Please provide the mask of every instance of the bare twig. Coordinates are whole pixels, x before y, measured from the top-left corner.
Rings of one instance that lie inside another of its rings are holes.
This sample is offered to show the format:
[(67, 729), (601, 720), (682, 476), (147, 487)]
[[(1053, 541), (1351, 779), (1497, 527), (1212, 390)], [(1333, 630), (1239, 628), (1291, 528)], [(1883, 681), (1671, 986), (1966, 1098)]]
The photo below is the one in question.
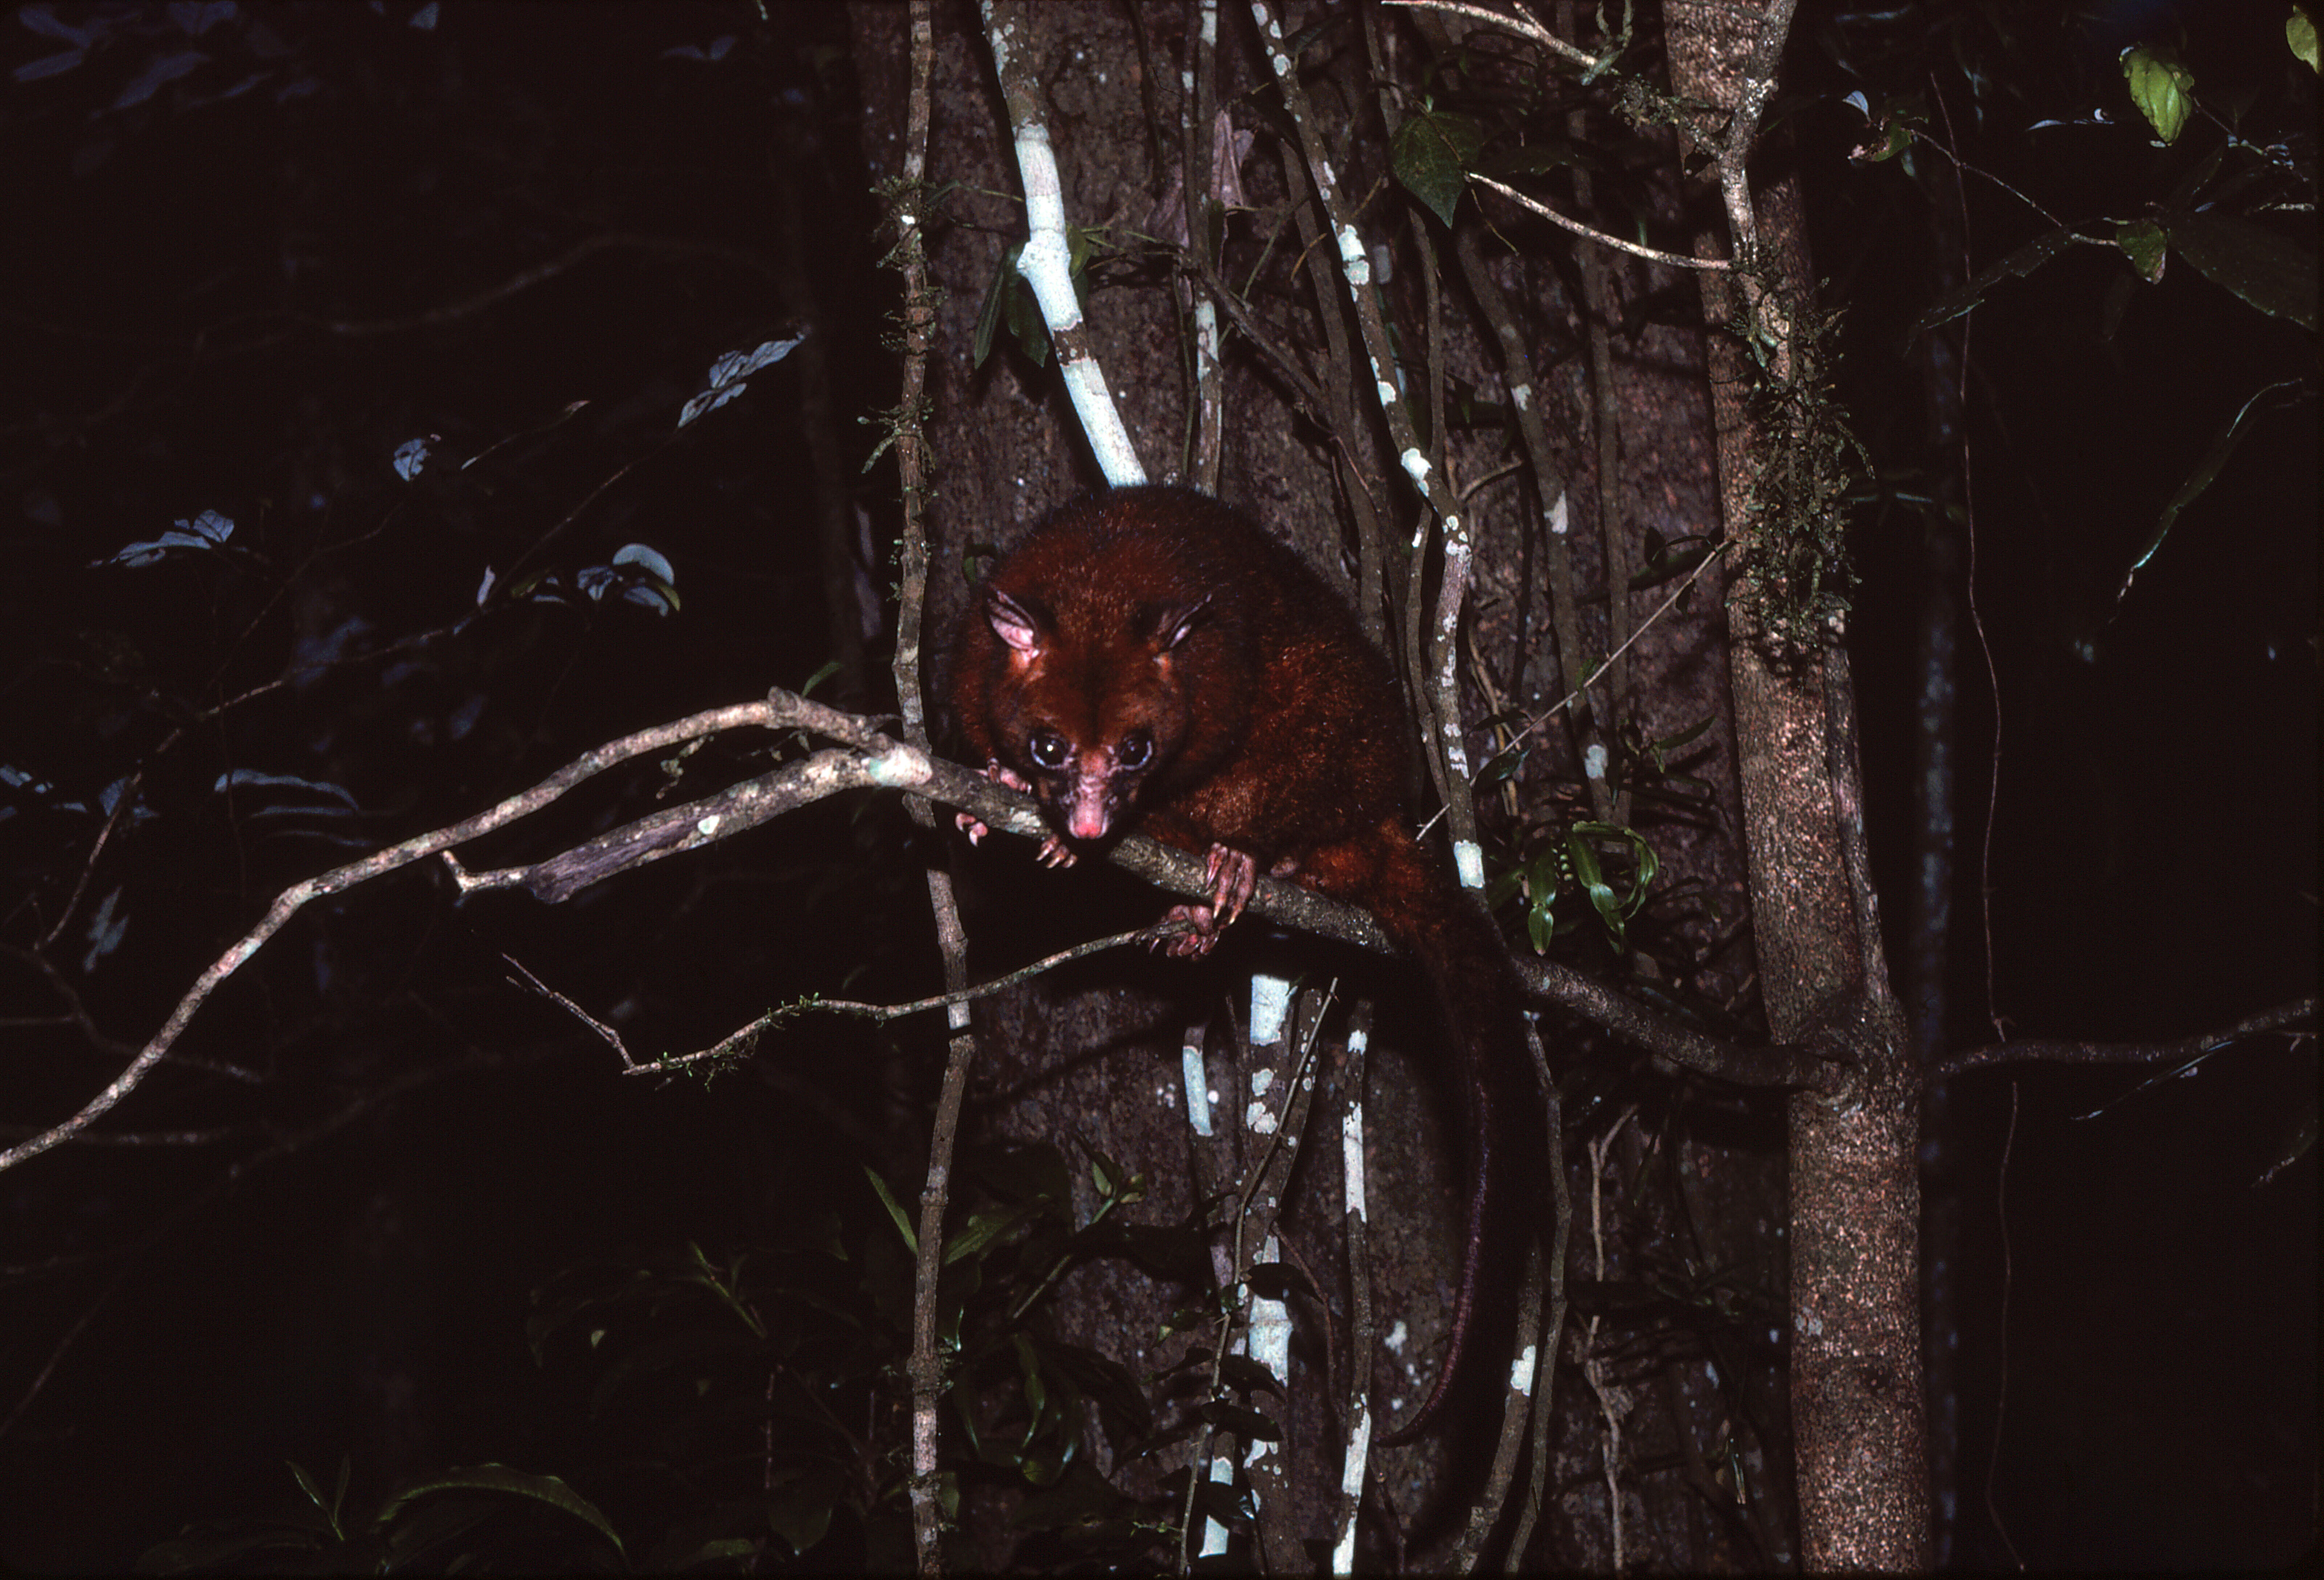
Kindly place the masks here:
[[(310, 901), (344, 891), (514, 822), (550, 804), (578, 785), (624, 760), (736, 727), (779, 728), (806, 722), (800, 716), (775, 717), (784, 711), (766, 702), (710, 711), (630, 736), (588, 752), (530, 790), (450, 827), (431, 831), (292, 886), (278, 896), (261, 922), (201, 973), (161, 1028), (117, 1078), (72, 1117), (0, 1153), (0, 1169), (10, 1168), (76, 1135), (135, 1089), (168, 1052), (204, 1002)], [(833, 712), (807, 703), (817, 714)]]
[(1723, 272), (1734, 267), (1729, 260), (1702, 258), (1657, 250), (1603, 232), (1559, 214), (1536, 199), (1489, 177), (1471, 173), (1471, 179), (1508, 198), (1532, 212), (1582, 237), (1646, 260), (1675, 267)]
[(1974, 1069), (2013, 1063), (2151, 1064), (2197, 1060), (2239, 1039), (2287, 1028), (2299, 1022), (2314, 1020), (2318, 999), (2311, 995), (2259, 1011), (2229, 1025), (2169, 1041), (2147, 1043), (2103, 1043), (2059, 1039), (2017, 1039), (1954, 1053), (1927, 1066), (1926, 1079), (1932, 1084)]
[(570, 998), (550, 988), (528, 968), (513, 957), (503, 952), (502, 958), (518, 976), (511, 978), (512, 984), (528, 989), (557, 1005), (587, 1026), (613, 1049), (627, 1071), (634, 1073), (639, 1068), (638, 1062), (630, 1053), (617, 1029), (590, 1015)]
[[(1620, 1484), (1622, 1423), (1632, 1404), (1629, 1390), (1616, 1381), (1603, 1354), (1598, 1351), (1595, 1341), (1601, 1318), (1593, 1313), (1578, 1342), (1582, 1345), (1582, 1372), (1598, 1401), (1605, 1428), (1603, 1453), (1604, 1478), (1608, 1492), (1613, 1569), (1618, 1574), (1625, 1565), (1625, 1543)], [(1597, 1279), (1602, 1282), (1607, 1276), (1602, 1205), (1602, 1190), (1607, 1157), (1629, 1114), (1627, 1109), (1604, 1136), (1588, 1145), (1591, 1169), (1591, 1231)]]
[(69, 1328), (58, 1339), (19, 1400), (0, 1420), (0, 1438), (5, 1438), (43, 1389), (64, 1356), (98, 1313), (104, 1309), (132, 1272), (134, 1264), (124, 1264), (83, 1310)]
[[(1520, 1453), (1525, 1446), (1536, 1383), (1554, 1361), (1536, 1352), (1512, 1359), (1504, 1400), (1501, 1423), (1485, 1485), (1472, 1504), (1462, 1535), (1455, 1547), (1452, 1566), (1457, 1573), (1475, 1573), (1482, 1550), (1499, 1524), (1508, 1503)], [(1540, 1320), (1544, 1289), (1543, 1262), (1537, 1239), (1526, 1248), (1515, 1330), (1520, 1352), (1533, 1351), (1534, 1336)], [(1532, 1371), (1524, 1370), (1521, 1362), (1530, 1359)], [(1512, 1548), (1513, 1557), (1522, 1549)]]
[(1462, 0), (1383, 0), (1384, 5), (1397, 8), (1427, 9), (1466, 17), (1501, 27), (1579, 65), (1594, 68), (1601, 64), (1599, 58), (1563, 39), (1520, 12), (1513, 15), (1500, 14)]
[[(1462, 226), (1455, 234), (1455, 253), (1474, 299), (1493, 331), (1537, 496), (1547, 514), (1542, 534), (1559, 675), (1572, 698), (1582, 694), (1587, 682), (1580, 613), (1564, 528), (1571, 505), (1565, 481), (1548, 442), (1531, 354), (1506, 299), (1480, 251), (1477, 226)], [(1587, 747), (1603, 744), (1604, 724), (1591, 708), (1570, 717), (1576, 758), (1586, 760)], [(1602, 821), (1613, 821), (1613, 805), (1603, 777), (1586, 778), (1595, 814)], [(1520, 647), (1517, 666), (1522, 668), (1523, 650)]]
[[(927, 276), (925, 208), (932, 116), (933, 8), (930, 0), (912, 0), (909, 15), (910, 73), (902, 179), (895, 189), (895, 221), (899, 234), (892, 256), (903, 277), (904, 360), (894, 429), (903, 521), (899, 618), (893, 674), (906, 739), (924, 754), (929, 749), (921, 671), (929, 556), (925, 518), (929, 491), (929, 450), (924, 428), (927, 376), (937, 321), (937, 296)], [(912, 1348), (906, 1368), (911, 1386), (911, 1473), (907, 1483), (918, 1573), (931, 1576), (942, 1572), (943, 1490), (939, 1476), (939, 1412), (946, 1381), (936, 1334), (936, 1297), (953, 1148), (975, 1049), (964, 1003), (952, 1001), (946, 1063), (932, 1128), (918, 1227)], [(924, 871), (950, 999), (966, 986), (966, 942), (947, 868), (931, 863)], [(936, 822), (923, 802), (912, 798), (913, 816), (926, 827)]]
[(588, 237), (550, 260), (520, 271), (498, 283), (456, 301), (390, 317), (355, 320), (326, 318), (296, 312), (289, 317), (346, 339), (436, 329), (476, 316), (524, 291), (564, 274), (591, 257), (603, 253), (635, 252), (715, 259), (763, 276), (769, 268), (764, 259), (754, 252), (705, 240), (626, 233), (607, 233)]
[[(1641, 622), (1624, 643), (1607, 657), (1600, 670), (1609, 665), (1663, 618), (1702, 576), (1728, 545), (1722, 543), (1715, 546), (1645, 621)], [(1597, 677), (1593, 670), (1582, 687), (1577, 688), (1541, 712), (1533, 722), (1536, 727), (1582, 696), (1589, 684)]]
[[(882, 733), (876, 722), (777, 689), (761, 701), (707, 711), (595, 747), (530, 789), (456, 823), (416, 836), (282, 890), (256, 925), (208, 967), (122, 1074), (71, 1117), (0, 1153), (0, 1171), (22, 1162), (79, 1134), (135, 1089), (171, 1050), (207, 999), (309, 904), (439, 854), (470, 887), (526, 884), (549, 897), (563, 897), (585, 872), (592, 880), (724, 837), (782, 810), (849, 788), (899, 790), (969, 813), (990, 827), (1036, 838), (1048, 837), (1036, 804), (964, 768), (930, 757)], [(572, 853), (525, 868), (470, 874), (450, 855), (454, 848), (540, 811), (582, 783), (626, 760), (741, 728), (809, 731), (845, 742), (853, 751), (822, 751), (688, 807), (655, 814)], [(1537, 993), (1570, 1006), (1673, 1061), (1738, 1079), (1804, 1085), (1818, 1073), (1814, 1060), (1771, 1061), (1765, 1052), (1749, 1055), (1651, 1013), (1576, 971), (1533, 961), (1525, 973)], [(1250, 908), (1286, 923), (1386, 953), (1386, 936), (1366, 913), (1286, 882), (1262, 878)], [(1212, 890), (1203, 859), (1135, 835), (1114, 845), (1106, 858), (1131, 873), (1189, 896), (1204, 897)]]
[[(1286, 35), (1269, 0), (1250, 0), (1284, 106), (1294, 123), (1309, 180), (1327, 217), (1336, 246), (1342, 278), (1360, 329), (1373, 388), (1402, 468), (1441, 526), (1446, 583), (1463, 587), (1473, 548), (1471, 527), (1441, 466), (1433, 464), (1420, 446), (1417, 425), (1399, 388), (1395, 353), (1353, 206), (1341, 185), (1296, 62), (1286, 51)], [(1425, 718), (1433, 712), (1437, 724), (1427, 748), (1431, 760), (1443, 759), (1442, 788), (1453, 830), (1456, 869), (1463, 887), (1480, 891), (1483, 886), (1483, 858), (1475, 836), (1465, 745), (1456, 695), (1432, 695), (1431, 677), (1450, 676), (1451, 666), (1428, 673), (1415, 666), (1416, 699)]]
[(778, 1028), (804, 1015), (818, 1012), (850, 1015), (882, 1023), (939, 1009), (956, 1009), (1029, 980), (1070, 961), (1130, 944), (1152, 944), (1163, 939), (1194, 932), (1193, 923), (1175, 918), (1070, 947), (988, 981), (904, 1003), (890, 1005), (811, 997), (771, 1010), (706, 1049), (632, 1066), (624, 1073), (641, 1074), (666, 1073), (699, 1063), (714, 1063), (746, 1053), (762, 1033)]
[(1552, 1474), (1551, 1435), (1554, 1425), (1554, 1384), (1562, 1355), (1567, 1309), (1566, 1266), (1572, 1225), (1572, 1202), (1564, 1160), (1562, 1102), (1555, 1076), (1549, 1067), (1537, 1028), (1527, 1024), (1526, 1039), (1543, 1093), (1547, 1176), (1552, 1188), (1554, 1233), (1545, 1253), (1545, 1290), (1548, 1315), (1537, 1338), (1532, 1443), (1527, 1494), (1511, 1539), (1510, 1553), (1522, 1557), (1548, 1498)]

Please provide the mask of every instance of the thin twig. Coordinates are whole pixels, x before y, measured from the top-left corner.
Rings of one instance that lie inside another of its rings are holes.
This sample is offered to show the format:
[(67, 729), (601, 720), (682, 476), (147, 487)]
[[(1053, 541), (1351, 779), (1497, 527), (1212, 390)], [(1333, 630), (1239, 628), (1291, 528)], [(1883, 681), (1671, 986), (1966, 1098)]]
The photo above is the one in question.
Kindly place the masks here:
[(1193, 932), (1194, 923), (1184, 919), (1167, 919), (1148, 926), (1075, 945), (986, 982), (900, 1004), (890, 1005), (812, 997), (771, 1010), (706, 1049), (632, 1067), (627, 1073), (665, 1073), (697, 1063), (715, 1062), (747, 1052), (761, 1033), (779, 1026), (807, 1013), (820, 1012), (851, 1015), (882, 1023), (935, 1010), (968, 1005), (1033, 978), (1067, 962), (1129, 944), (1157, 942), (1166, 938)]
[(1733, 268), (1730, 260), (1707, 259), (1665, 252), (1618, 237), (1559, 214), (1536, 199), (1489, 177), (1472, 173), (1471, 179), (1511, 198), (1527, 209), (1585, 238), (1650, 261), (1672, 266), (1710, 271), (1728, 271)]
[(1926, 1067), (1925, 1079), (1932, 1084), (1971, 1070), (2004, 1064), (2027, 1062), (2148, 1064), (2196, 1060), (2244, 1037), (2282, 1030), (2296, 1022), (2314, 1020), (2318, 1000), (2311, 995), (2259, 1011), (2229, 1025), (2169, 1041), (2118, 1043), (2056, 1039), (2016, 1039), (1954, 1053)]

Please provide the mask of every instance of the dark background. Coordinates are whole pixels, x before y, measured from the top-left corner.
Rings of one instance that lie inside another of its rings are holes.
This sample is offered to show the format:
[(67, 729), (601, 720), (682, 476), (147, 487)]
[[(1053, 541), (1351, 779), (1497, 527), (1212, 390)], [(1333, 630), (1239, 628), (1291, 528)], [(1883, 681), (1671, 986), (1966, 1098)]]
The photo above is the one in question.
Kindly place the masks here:
[[(54, 1122), (112, 1078), (197, 973), (285, 884), (513, 793), (602, 739), (810, 676), (833, 652), (795, 381), (778, 366), (729, 409), (673, 432), (713, 357), (766, 339), (814, 299), (879, 592), (891, 583), (892, 473), (854, 473), (896, 383), (841, 12), (835, 6), (482, 6), (261, 8), (192, 35), (158, 7), (114, 23), (73, 68), (0, 85), (13, 285), (0, 308), (0, 763), (31, 777), (0, 785), (0, 978), (11, 1140)], [(529, 1291), (576, 1262), (678, 1242), (747, 1243), (823, 1211), (868, 1216), (859, 1162), (908, 1161), (933, 1035), (807, 1023), (717, 1085), (625, 1081), (602, 1043), (505, 978), (512, 955), (655, 1052), (702, 1046), (772, 1002), (812, 990), (898, 998), (927, 989), (934, 959), (895, 807), (832, 805), (546, 908), (511, 894), (466, 899), (426, 867), (309, 910), (202, 1012), (179, 1054), (105, 1129), (205, 1134), (200, 1145), (68, 1146), (0, 1177), (0, 1560), (21, 1570), (116, 1569), (188, 1523), (290, 1500), (284, 1460), (373, 1480), (482, 1458), (558, 1469), (571, 1404), (524, 1346)], [(2181, 1035), (2313, 988), (2316, 899), (2315, 340), (2181, 267), (2142, 292), (2110, 340), (2098, 320), (2120, 261), (2089, 248), (1993, 294), (1973, 321), (1976, 587), (1991, 656), (1961, 655), (1963, 861), (1950, 1042), (1989, 1042), (1978, 862), (1991, 777), (1991, 998), (2015, 1033), (2126, 1039)], [(2006, 1562), (1987, 1499), (2027, 1563), (2100, 1566), (2286, 1562), (2315, 1532), (2315, 1156), (2261, 1179), (2314, 1130), (2313, 1044), (2271, 1037), (2226, 1049), (2192, 1070), (1995, 1070), (1950, 1082), (1938, 1197), (1958, 1212), (1960, 1420), (1957, 1561)], [(1799, 120), (1820, 269), (1846, 306), (1844, 387), (1877, 463), (1903, 470), (1923, 445), (1904, 333), (1933, 293), (1917, 188), (1843, 158), (1858, 129), (1828, 100)], [(2121, 97), (2113, 53), (2131, 37), (2172, 37), (2219, 78), (2281, 85), (2282, 41), (2191, 9), (2069, 18), (2010, 62), (2020, 119), (1962, 128), (1980, 155), (2080, 217), (2135, 211), (2145, 172), (2099, 129), (2024, 130)], [(1885, 892), (1900, 897), (1911, 860), (1892, 832), (1910, 786), (1909, 634), (1925, 570), (1907, 516), (1874, 501), (1857, 534), (1865, 579), (1853, 627)], [(475, 602), (484, 569), (574, 574), (634, 541), (669, 556), (683, 607), (667, 619), (615, 601)], [(2115, 610), (2120, 571), (2222, 422), (2264, 382), (2306, 379), (2309, 400), (2267, 415)], [(471, 866), (544, 854), (652, 804), (649, 769), (475, 854)], [(129, 568), (98, 562), (208, 509), (236, 521), (231, 551)], [(2023, 208), (1973, 180), (1969, 238), (1982, 263), (2032, 232)], [(1795, 86), (1835, 97), (1855, 83), (1808, 16)], [(108, 787), (138, 768), (143, 805), (88, 866)], [(745, 745), (720, 743), (689, 767), (689, 795), (761, 765)], [(454, 463), (401, 482), (395, 446), (429, 434)], [(218, 778), (239, 770), (343, 786), (346, 803)], [(68, 48), (29, 23), (6, 35), (10, 69)], [(62, 935), (34, 951), (88, 870)]]

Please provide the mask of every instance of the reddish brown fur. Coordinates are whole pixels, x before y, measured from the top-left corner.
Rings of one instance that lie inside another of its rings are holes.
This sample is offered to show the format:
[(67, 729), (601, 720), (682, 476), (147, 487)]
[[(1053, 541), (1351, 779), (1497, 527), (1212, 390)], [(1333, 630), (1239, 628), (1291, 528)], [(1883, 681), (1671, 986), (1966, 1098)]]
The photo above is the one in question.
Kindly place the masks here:
[[(1452, 1030), (1459, 1078), (1452, 1082), (1472, 1146), (1467, 1249), (1444, 1364), (1430, 1398), (1393, 1442), (1406, 1440), (1432, 1422), (1446, 1399), (1479, 1300), (1489, 1239), (1501, 1239), (1496, 1184), (1520, 1070), (1519, 990), (1495, 928), (1438, 870), (1406, 830), (1396, 797), (1402, 712), (1393, 675), (1343, 604), (1301, 558), (1222, 503), (1190, 490), (1151, 486), (1084, 495), (1053, 513), (994, 570), (953, 648), (953, 701), (964, 740), (994, 777), (1033, 791), (1068, 838), (1103, 838), (1133, 822), (1155, 838), (1211, 858), (1212, 905), (1179, 908), (1199, 929), (1176, 952), (1202, 953), (1243, 907), (1254, 871), (1265, 871), (1366, 907), (1426, 969)], [(1072, 848), (1060, 837), (1044, 850), (1051, 861), (1071, 861)]]

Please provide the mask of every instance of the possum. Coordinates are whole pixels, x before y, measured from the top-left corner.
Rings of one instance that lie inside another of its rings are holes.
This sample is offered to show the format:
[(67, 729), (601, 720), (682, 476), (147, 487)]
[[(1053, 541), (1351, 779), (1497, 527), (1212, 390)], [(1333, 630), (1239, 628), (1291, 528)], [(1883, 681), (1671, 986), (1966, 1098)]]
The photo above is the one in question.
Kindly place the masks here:
[[(1056, 867), (1131, 828), (1205, 858), (1209, 898), (1172, 909), (1193, 928), (1163, 944), (1173, 955), (1203, 955), (1247, 905), (1261, 872), (1366, 908), (1426, 973), (1449, 1034), (1451, 1089), (1468, 1140), (1466, 1247), (1443, 1365), (1427, 1401), (1388, 1444), (1410, 1441), (1441, 1419), (1486, 1296), (1514, 1282), (1509, 1169), (1522, 1137), (1516, 1107), (1532, 1085), (1520, 1021), (1524, 994), (1497, 929), (1409, 833), (1399, 805), (1404, 715), (1394, 675), (1344, 603), (1298, 555), (1221, 501), (1179, 486), (1141, 486), (1086, 493), (1054, 511), (991, 570), (951, 650), (951, 699), (967, 751), (992, 780), (1037, 797), (1053, 828), (1040, 856)], [(964, 813), (972, 841), (986, 831)]]

